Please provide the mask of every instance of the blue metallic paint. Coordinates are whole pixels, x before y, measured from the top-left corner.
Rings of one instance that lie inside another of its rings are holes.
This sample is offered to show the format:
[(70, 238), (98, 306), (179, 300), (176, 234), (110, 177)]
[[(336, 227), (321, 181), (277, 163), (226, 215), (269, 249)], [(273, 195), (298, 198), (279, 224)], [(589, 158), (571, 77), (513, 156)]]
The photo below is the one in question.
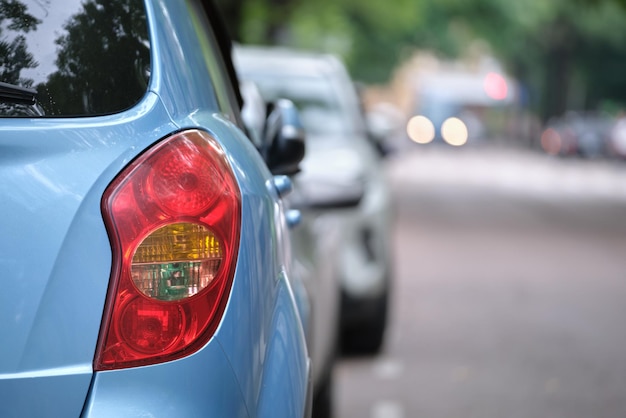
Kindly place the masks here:
[[(306, 352), (301, 312), (294, 304), (294, 296), (285, 271), (289, 271), (291, 256), (283, 205), (274, 186), (271, 174), (261, 162), (259, 153), (235, 126), (222, 116), (206, 112), (198, 112), (180, 123), (187, 127), (210, 127), (209, 131), (218, 138), (229, 152), (229, 159), (238, 180), (242, 195), (242, 221), (239, 259), (230, 299), (224, 317), (215, 337), (222, 345), (241, 384), (247, 403), (252, 410), (257, 409), (274, 390), (286, 399), (300, 397), (300, 411), (304, 406), (306, 390), (298, 395), (298, 389), (307, 378), (308, 369), (306, 356), (289, 359), (280, 350), (280, 345), (273, 344), (271, 351), (268, 347), (274, 339), (290, 341), (290, 347)], [(272, 386), (264, 392), (259, 392), (266, 379), (280, 381), (279, 385)], [(271, 415), (252, 415), (270, 417), (293, 416), (293, 410), (286, 415), (281, 415), (277, 406)], [(268, 367), (268, 363), (288, 363), (293, 364), (286, 368)], [(267, 241), (260, 245), (259, 237), (264, 237)], [(290, 326), (277, 327), (279, 322)], [(295, 335), (284, 335), (285, 331)]]
[[(113, 416), (165, 416), (292, 417), (304, 414), (309, 367), (301, 315), (306, 315), (307, 309), (296, 305), (288, 276), (290, 253), (277, 250), (286, 243), (284, 211), (275, 190), (268, 187), (272, 180), (258, 153), (235, 125), (218, 115), (209, 75), (199, 70), (200, 64), (190, 66), (188, 60), (201, 54), (198, 44), (177, 32), (186, 12), (177, 0), (148, 0), (152, 41), (153, 66), (150, 92), (136, 107), (120, 114), (98, 118), (27, 120), (4, 119), (0, 132), (0, 212), (6, 217), (1, 221), (0, 262), (1, 267), (0, 318), (9, 320), (2, 325), (3, 336), (13, 343), (0, 345), (0, 416), (77, 416), (83, 408), (84, 417)], [(214, 338), (198, 353), (176, 361), (152, 366), (91, 374), (91, 367), (110, 273), (111, 253), (100, 212), (100, 199), (106, 186), (125, 165), (156, 141), (179, 129), (192, 127), (207, 129), (222, 143), (234, 168), (242, 194), (242, 218), (239, 260), (228, 306)]]
[(202, 350), (189, 357), (156, 366), (134, 368), (96, 373), (91, 393), (83, 414), (83, 418), (136, 417), (221, 417), (250, 418), (237, 381), (226, 357), (219, 344), (210, 343)]
[[(99, 209), (101, 195), (112, 178), (136, 153), (172, 130), (173, 124), (163, 124), (165, 113), (155, 95), (148, 95), (140, 106), (122, 114), (99, 118), (45, 120), (5, 119), (0, 130), (0, 179), (0, 212), (5, 217), (1, 221), (0, 262), (4, 273), (0, 279), (4, 291), (0, 293), (0, 313), (3, 335), (12, 344), (0, 344), (0, 386), (7, 385), (16, 374), (29, 373), (31, 379), (37, 375), (59, 374), (58, 378), (50, 380), (50, 389), (60, 405), (69, 394), (63, 390), (59, 380), (73, 380), (71, 370), (91, 368), (110, 270), (110, 248)], [(1, 408), (8, 411), (19, 398), (7, 397)], [(28, 409), (37, 412), (38, 402), (29, 401)], [(88, 381), (83, 388), (83, 398), (88, 388)], [(0, 391), (3, 402), (6, 391)], [(42, 402), (41, 411), (48, 410)]]

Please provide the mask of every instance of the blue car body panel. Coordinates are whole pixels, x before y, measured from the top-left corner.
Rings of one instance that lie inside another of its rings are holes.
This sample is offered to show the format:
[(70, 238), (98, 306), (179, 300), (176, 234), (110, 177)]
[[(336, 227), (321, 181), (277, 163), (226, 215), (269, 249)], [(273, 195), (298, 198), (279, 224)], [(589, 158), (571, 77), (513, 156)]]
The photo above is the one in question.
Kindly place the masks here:
[[(175, 125), (161, 123), (167, 115), (154, 94), (148, 94), (141, 105), (123, 114), (98, 118), (55, 120), (3, 120), (0, 136), (0, 179), (0, 214), (0, 229), (3, 238), (0, 242), (0, 263), (2, 270), (12, 273), (1, 277), (2, 287), (8, 290), (0, 293), (3, 342), (0, 347), (0, 416), (60, 416), (54, 412), (71, 404), (79, 413), (89, 388), (91, 368), (111, 269), (111, 249), (99, 208), (103, 191), (115, 175), (136, 153), (172, 130)], [(13, 388), (13, 382), (36, 382), (37, 391), (31, 392), (32, 399), (8, 395), (19, 390)], [(75, 388), (82, 381), (82, 390), (68, 390), (67, 386)]]
[[(309, 369), (302, 315), (306, 315), (305, 300), (293, 296), (284, 210), (262, 158), (245, 135), (218, 106), (225, 99), (204, 67), (217, 64), (208, 62), (206, 47), (194, 34), (202, 28), (178, 0), (148, 0), (147, 7), (150, 24), (152, 65), (150, 90), (138, 105), (120, 114), (99, 117), (52, 119), (0, 119), (0, 264), (1, 274), (0, 311), (2, 338), (0, 345), (0, 417), (119, 416), (164, 416), (291, 417), (305, 414)], [(242, 217), (239, 256), (231, 293), (220, 326), (206, 346), (192, 355), (169, 363), (113, 371), (93, 372), (93, 363), (111, 272), (111, 248), (100, 210), (100, 201), (107, 186), (126, 165), (158, 140), (185, 128), (198, 128), (210, 132), (226, 151), (242, 193)]]
[(84, 417), (95, 418), (146, 416), (153, 417), (202, 417), (249, 417), (237, 381), (219, 344), (212, 343), (200, 352), (180, 360), (156, 366), (101, 372), (96, 374), (89, 402), (85, 408)]

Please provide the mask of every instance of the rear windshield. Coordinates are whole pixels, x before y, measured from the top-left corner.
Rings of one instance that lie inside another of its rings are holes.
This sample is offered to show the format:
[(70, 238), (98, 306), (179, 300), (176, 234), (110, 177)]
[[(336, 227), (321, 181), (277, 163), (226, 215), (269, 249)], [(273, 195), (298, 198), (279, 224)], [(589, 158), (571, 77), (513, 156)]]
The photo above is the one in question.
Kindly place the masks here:
[(150, 75), (150, 46), (147, 27), (147, 20), (143, 0), (0, 0), (0, 117), (48, 117), (93, 116), (115, 113), (130, 108), (140, 100), (146, 92)]

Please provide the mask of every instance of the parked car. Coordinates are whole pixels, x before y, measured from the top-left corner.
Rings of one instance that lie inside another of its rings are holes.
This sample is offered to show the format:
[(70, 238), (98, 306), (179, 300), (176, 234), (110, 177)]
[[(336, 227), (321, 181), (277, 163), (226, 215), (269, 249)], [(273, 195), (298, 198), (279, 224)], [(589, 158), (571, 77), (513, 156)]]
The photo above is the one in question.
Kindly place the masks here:
[(310, 306), (303, 286), (293, 274), (289, 228), (298, 219), (282, 202), (290, 187), (288, 175), (296, 172), (305, 148), (301, 135), (290, 126), (296, 108), (282, 101), (269, 116), (261, 144), (270, 143), (265, 159), (244, 131), (228, 42), (207, 1), (151, 0), (16, 1), (0, 4), (1, 46), (10, 52), (0, 58), (0, 214), (0, 268), (4, 271), (0, 301), (0, 417), (300, 417), (310, 415), (310, 364), (305, 335)]
[(554, 118), (549, 121), (546, 127), (541, 134), (541, 138), (540, 142), (543, 150), (548, 154), (557, 156), (566, 157), (574, 156), (578, 154), (578, 144), (576, 138), (576, 134), (572, 127), (564, 120), (559, 118)]
[(560, 117), (551, 119), (542, 134), (541, 141), (544, 150), (550, 154), (562, 156), (578, 156), (588, 158), (606, 157), (609, 153), (609, 147), (612, 119), (605, 115), (595, 112), (578, 112), (570, 111)]
[[(312, 361), (312, 379), (314, 387), (313, 408), (313, 417), (318, 418), (331, 417), (333, 413), (333, 368), (336, 356), (339, 326), (339, 307), (340, 297), (333, 264), (327, 262), (338, 250), (338, 230), (330, 230), (323, 228), (327, 233), (323, 236), (319, 236), (320, 220), (311, 215), (308, 211), (299, 212), (300, 217), (298, 227), (293, 230), (291, 235), (294, 254), (294, 273), (302, 279), (307, 291), (311, 296), (313, 307), (311, 315), (309, 346), (309, 351)], [(254, 82), (245, 80), (240, 83), (244, 102), (242, 117), (252, 138), (262, 138), (265, 127), (263, 121), (267, 119), (267, 109), (268, 105)], [(334, 204), (342, 206), (345, 202), (343, 197), (338, 196)], [(298, 194), (298, 186), (294, 193)]]
[(406, 124), (406, 131), (410, 140), (414, 143), (423, 145), (432, 144), (445, 144), (457, 147), (462, 147), (479, 145), (507, 134), (506, 127), (510, 112), (518, 105), (519, 99), (516, 81), (505, 75), (496, 67), (489, 69), (471, 69), (442, 62), (436, 71), (419, 71), (415, 78), (411, 89), (412, 101), (411, 115)]
[(623, 114), (619, 114), (614, 120), (609, 131), (608, 138), (608, 153), (610, 157), (622, 160), (626, 159), (626, 116)]
[[(332, 345), (318, 340), (331, 341), (335, 332), (334, 323), (338, 323), (342, 348), (350, 352), (376, 353), (383, 344), (392, 278), (390, 240), (392, 218), (390, 193), (385, 180), (380, 155), (375, 144), (369, 140), (356, 89), (341, 61), (336, 56), (298, 51), (289, 49), (248, 46), (236, 46), (235, 51), (235, 65), (243, 81), (255, 82), (266, 101), (284, 97), (293, 101), (298, 108), (307, 136), (307, 154), (301, 164), (301, 171), (295, 178), (294, 204), (301, 209), (305, 224), (311, 225), (311, 233), (321, 251), (315, 264), (325, 272), (314, 273), (314, 279), (326, 289), (322, 298), (315, 291), (313, 299), (314, 325), (313, 340), (326, 348), (325, 353), (333, 353)], [(333, 293), (340, 296), (339, 309), (334, 308), (337, 298)], [(318, 320), (316, 312), (326, 318)], [(333, 320), (336, 311), (340, 316)]]

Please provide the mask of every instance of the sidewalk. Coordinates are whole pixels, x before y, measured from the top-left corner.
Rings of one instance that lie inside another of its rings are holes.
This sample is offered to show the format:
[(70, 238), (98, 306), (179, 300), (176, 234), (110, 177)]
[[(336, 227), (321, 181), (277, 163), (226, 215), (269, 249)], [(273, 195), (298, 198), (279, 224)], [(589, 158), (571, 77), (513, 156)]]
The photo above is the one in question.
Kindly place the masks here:
[(546, 155), (533, 151), (507, 148), (487, 147), (457, 149), (445, 146), (416, 147), (390, 158), (388, 173), (395, 188), (422, 186), (451, 185), (484, 188), (502, 192), (544, 198), (603, 199), (626, 201), (626, 163), (603, 160), (565, 159)]

